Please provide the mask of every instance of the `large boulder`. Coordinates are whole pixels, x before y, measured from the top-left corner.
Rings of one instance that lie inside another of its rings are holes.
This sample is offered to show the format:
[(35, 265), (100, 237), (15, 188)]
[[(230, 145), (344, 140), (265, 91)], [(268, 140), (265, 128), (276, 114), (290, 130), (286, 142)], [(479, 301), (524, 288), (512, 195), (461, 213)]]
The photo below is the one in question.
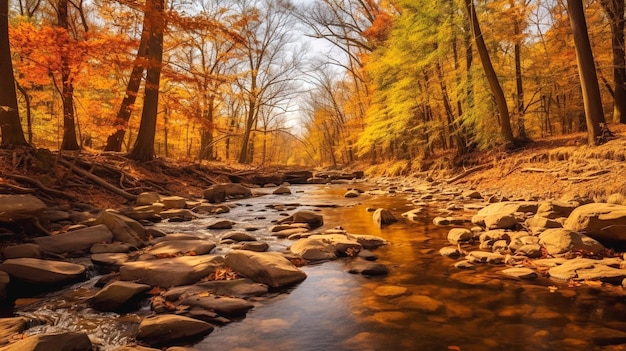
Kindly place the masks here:
[(131, 306), (134, 305), (143, 294), (151, 288), (151, 285), (140, 284), (122, 281), (116, 281), (104, 287), (88, 300), (89, 304), (95, 308), (102, 311), (119, 311)]
[(9, 246), (5, 247), (2, 251), (2, 255), (5, 259), (18, 258), (28, 257), (33, 258), (40, 258), (42, 249), (39, 245), (31, 243), (21, 244)]
[(279, 224), (288, 223), (304, 223), (308, 224), (312, 228), (316, 228), (324, 225), (323, 216), (314, 212), (310, 211), (297, 211), (291, 215), (282, 219), (278, 221)]
[(574, 209), (564, 224), (564, 228), (573, 231), (583, 233), (597, 240), (614, 242), (617, 241), (626, 241), (626, 206), (622, 205), (603, 203), (590, 203)]
[(85, 277), (85, 267), (81, 265), (65, 262), (36, 259), (34, 258), (19, 258), (17, 259), (9, 259), (0, 264), (0, 270), (7, 273), (14, 279), (28, 283), (46, 285), (57, 285), (72, 282), (81, 279)]
[(398, 220), (389, 210), (382, 208), (378, 208), (373, 214), (373, 220), (378, 226), (379, 227), (397, 222)]
[(296, 284), (306, 279), (306, 273), (301, 270), (294, 265), (280, 253), (270, 252), (256, 252), (245, 250), (233, 250), (226, 255), (225, 260), (225, 264), (238, 274), (254, 281), (262, 283), (275, 288)]
[(240, 184), (234, 183), (225, 183), (223, 184), (215, 184), (206, 189), (203, 193), (203, 198), (207, 200), (211, 203), (217, 203), (225, 201), (226, 199), (237, 198), (244, 198), (252, 196), (252, 193), (250, 189)]
[(582, 251), (588, 253), (598, 253), (606, 248), (596, 240), (583, 234), (560, 228), (556, 228), (554, 229), (548, 229), (544, 231), (539, 235), (540, 243), (550, 255), (562, 254), (573, 251)]
[(155, 315), (144, 318), (140, 324), (136, 338), (151, 345), (160, 345), (169, 344), (181, 340), (203, 336), (212, 332), (214, 328), (211, 324), (198, 320), (186, 317), (168, 314), (163, 315)]
[(187, 256), (146, 261), (127, 262), (120, 267), (120, 279), (127, 281), (135, 281), (139, 283), (148, 284), (153, 286), (168, 287), (192, 284), (214, 272), (218, 267), (222, 266), (224, 260), (222, 256), (206, 255), (200, 256)]
[(511, 216), (518, 212), (523, 213), (536, 213), (538, 206), (537, 202), (516, 201), (514, 202), (506, 202), (492, 203), (478, 211), (477, 214), (472, 217), (472, 223), (485, 227), (485, 218), (492, 216), (492, 221), (496, 218), (504, 216)]
[(289, 248), (290, 252), (307, 260), (332, 260), (337, 258), (336, 251), (334, 247), (328, 242), (320, 238), (309, 238), (301, 238), (297, 241)]
[(60, 332), (62, 333), (42, 334), (31, 336), (4, 347), (0, 348), (0, 351), (89, 351), (93, 349), (93, 346), (87, 334), (80, 332)]
[(102, 224), (106, 225), (113, 234), (114, 240), (130, 244), (138, 247), (142, 246), (147, 238), (145, 228), (138, 222), (130, 218), (114, 212), (110, 210), (106, 210), (99, 215), (94, 222), (95, 225)]
[(240, 298), (227, 297), (223, 296), (203, 296), (197, 295), (188, 297), (182, 300), (179, 304), (195, 307), (199, 307), (206, 310), (214, 311), (222, 316), (231, 317), (240, 317), (245, 315), (249, 309), (253, 308), (255, 306), (250, 302)]
[(39, 199), (32, 195), (28, 194), (26, 195), (0, 195), (0, 222), (12, 222), (18, 220), (31, 218), (36, 216), (46, 210), (46, 205)]
[(106, 225), (101, 224), (52, 236), (38, 237), (33, 239), (41, 248), (45, 252), (49, 252), (57, 254), (72, 253), (70, 252), (83, 251), (88, 252), (93, 245), (99, 243), (110, 243), (113, 238), (113, 234)]

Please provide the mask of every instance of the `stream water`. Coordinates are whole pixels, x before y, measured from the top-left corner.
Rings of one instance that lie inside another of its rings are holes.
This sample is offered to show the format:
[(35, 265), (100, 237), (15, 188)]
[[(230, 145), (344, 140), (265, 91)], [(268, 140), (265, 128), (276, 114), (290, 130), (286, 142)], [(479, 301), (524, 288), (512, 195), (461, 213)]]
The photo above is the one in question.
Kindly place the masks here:
[[(271, 251), (283, 251), (291, 242), (272, 237), (266, 229), (273, 221), (294, 210), (313, 209), (324, 215), (325, 229), (341, 226), (350, 233), (375, 235), (385, 238), (390, 243), (376, 250), (379, 260), (390, 268), (389, 276), (368, 277), (346, 273), (344, 259), (303, 267), (309, 278), (286, 293), (259, 298), (245, 318), (218, 328), (193, 346), (201, 350), (524, 350), (623, 350), (626, 345), (626, 299), (621, 289), (589, 286), (570, 287), (567, 283), (541, 278), (531, 281), (508, 280), (499, 272), (504, 266), (484, 265), (465, 271), (452, 267), (455, 261), (438, 254), (440, 248), (448, 245), (446, 237), (450, 228), (432, 225), (432, 220), (448, 202), (430, 203), (417, 221), (403, 220), (380, 229), (375, 225), (367, 208), (387, 208), (397, 215), (415, 208), (411, 200), (419, 196), (408, 192), (387, 194), (371, 192), (349, 199), (342, 197), (349, 185), (315, 186), (291, 186), (293, 194), (288, 196), (269, 195), (236, 201), (239, 206), (220, 216), (237, 222), (234, 229), (259, 228), (251, 233), (269, 242)], [(66, 328), (88, 330), (109, 349), (126, 343), (134, 332), (134, 323), (139, 317), (98, 314), (91, 310), (77, 310), (74, 301), (91, 294), (93, 282), (87, 282), (33, 304), (22, 301), (16, 312), (63, 321)], [(206, 219), (180, 223), (161, 223), (156, 226), (168, 232), (195, 232), (216, 238), (221, 232), (206, 230)], [(404, 287), (408, 292), (401, 296), (387, 296), (384, 288), (389, 286)], [(149, 312), (145, 307), (138, 315)], [(471, 217), (471, 211), (463, 216)]]

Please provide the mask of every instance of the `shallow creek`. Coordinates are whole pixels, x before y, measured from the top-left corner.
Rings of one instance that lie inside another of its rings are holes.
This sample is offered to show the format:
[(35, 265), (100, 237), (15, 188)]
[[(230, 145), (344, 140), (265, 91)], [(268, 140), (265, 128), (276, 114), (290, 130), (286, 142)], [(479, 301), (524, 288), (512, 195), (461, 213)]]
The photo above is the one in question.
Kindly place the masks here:
[[(313, 209), (323, 214), (325, 225), (320, 230), (341, 226), (350, 233), (377, 235), (389, 241), (388, 245), (375, 250), (380, 262), (389, 266), (390, 274), (383, 277), (366, 277), (345, 272), (345, 259), (302, 267), (309, 277), (304, 282), (284, 293), (255, 299), (255, 306), (245, 318), (220, 327), (192, 346), (202, 350), (510, 350), (619, 350), (626, 342), (626, 299), (620, 289), (590, 286), (568, 287), (567, 283), (541, 278), (529, 282), (507, 279), (499, 272), (504, 266), (483, 265), (464, 272), (453, 267), (455, 261), (438, 254), (440, 248), (448, 245), (446, 237), (450, 228), (432, 225), (432, 218), (447, 206), (447, 201), (429, 204), (418, 222), (403, 219), (379, 230), (366, 208), (388, 208), (399, 218), (402, 213), (415, 208), (411, 201), (418, 194), (408, 193), (387, 194), (368, 192), (356, 198), (343, 198), (348, 185), (318, 186), (291, 186), (292, 196), (267, 195), (233, 202), (239, 204), (230, 212), (218, 216), (238, 222), (233, 229), (260, 228), (250, 233), (270, 243), (270, 251), (283, 251), (291, 241), (273, 238), (267, 230), (271, 222), (296, 209)], [(77, 308), (76, 302), (93, 293), (94, 279), (41, 299), (17, 301), (16, 313), (36, 316), (53, 321), (54, 327), (41, 327), (49, 332), (51, 328), (87, 330), (109, 350), (127, 343), (136, 329), (135, 322), (150, 309), (146, 306), (135, 314), (121, 316)], [(163, 231), (204, 233), (208, 237), (218, 237), (223, 231), (205, 229), (209, 218), (187, 222), (156, 224)], [(401, 296), (386, 296), (384, 286), (406, 287), (409, 292)], [(455, 214), (470, 218), (473, 212), (461, 212)], [(218, 247), (218, 253), (227, 253), (228, 247)], [(278, 210), (267, 205), (286, 205)]]

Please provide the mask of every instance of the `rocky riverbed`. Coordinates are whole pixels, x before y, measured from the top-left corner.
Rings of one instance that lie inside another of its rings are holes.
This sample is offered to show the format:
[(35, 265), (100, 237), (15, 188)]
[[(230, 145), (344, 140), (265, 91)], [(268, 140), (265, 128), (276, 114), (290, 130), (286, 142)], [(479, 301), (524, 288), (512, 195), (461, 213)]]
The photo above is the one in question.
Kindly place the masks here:
[[(589, 287), (623, 299), (626, 268), (621, 250), (626, 239), (621, 229), (626, 223), (626, 206), (614, 203), (595, 203), (587, 199), (511, 199), (420, 179), (383, 179), (367, 183), (343, 182), (335, 187), (345, 199), (380, 196), (400, 198), (410, 210), (399, 212), (397, 208), (368, 208), (371, 223), (381, 230), (375, 235), (327, 226), (320, 210), (331, 213), (341, 203), (314, 203), (308, 206), (274, 200), (247, 218), (229, 218), (230, 212), (252, 205), (239, 203), (240, 199), (287, 196), (299, 188), (287, 185), (252, 188), (238, 184), (217, 184), (192, 199), (151, 193), (140, 194), (134, 207), (115, 210), (78, 211), (70, 208), (49, 208), (31, 195), (0, 195), (0, 220), (3, 224), (2, 261), (0, 265), (0, 295), (6, 302), (19, 304), (18, 315), (1, 319), (0, 350), (49, 349), (59, 350), (69, 344), (76, 349), (148, 350), (152, 347), (179, 351), (181, 346), (193, 345), (216, 328), (223, 328), (276, 297), (294, 290), (308, 277), (303, 268), (322, 262), (340, 260), (349, 273), (371, 277), (392, 275), (396, 266), (387, 264), (378, 252), (395, 241), (384, 234), (397, 222), (409, 223), (430, 220), (447, 232), (447, 243), (421, 249), (426, 256), (433, 250), (450, 260), (452, 267), (445, 278), (466, 285), (498, 290), (509, 286), (510, 282), (533, 282), (550, 292)], [(77, 283), (77, 296), (69, 309), (77, 313), (115, 314), (121, 333), (112, 344), (98, 328), (72, 325), (70, 315), (45, 321), (28, 312), (50, 303), (39, 294)], [(461, 305), (441, 302), (435, 292), (413, 291), (399, 283), (377, 285), (375, 295), (428, 315), (431, 322), (444, 318), (476, 319), (477, 315)], [(587, 346), (620, 347), (626, 343), (626, 327), (604, 328)], [(398, 317), (395, 307), (375, 315), (389, 322)], [(345, 347), (362, 349), (359, 333)], [(498, 278), (484, 272), (486, 267), (499, 273)], [(507, 313), (525, 313), (522, 308)], [(45, 328), (54, 323), (58, 328)]]

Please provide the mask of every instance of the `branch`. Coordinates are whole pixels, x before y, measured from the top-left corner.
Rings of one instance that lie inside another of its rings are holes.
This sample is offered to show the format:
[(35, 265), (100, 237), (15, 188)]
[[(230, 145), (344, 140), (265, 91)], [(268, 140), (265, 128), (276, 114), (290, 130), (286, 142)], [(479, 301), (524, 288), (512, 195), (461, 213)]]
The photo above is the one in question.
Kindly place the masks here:
[(69, 162), (59, 158), (59, 162), (67, 167), (70, 171), (75, 173), (88, 179), (110, 191), (125, 198), (125, 199), (133, 201), (137, 199), (137, 196), (129, 193), (115, 186), (110, 184), (103, 179), (89, 172), (77, 167), (75, 167)]

